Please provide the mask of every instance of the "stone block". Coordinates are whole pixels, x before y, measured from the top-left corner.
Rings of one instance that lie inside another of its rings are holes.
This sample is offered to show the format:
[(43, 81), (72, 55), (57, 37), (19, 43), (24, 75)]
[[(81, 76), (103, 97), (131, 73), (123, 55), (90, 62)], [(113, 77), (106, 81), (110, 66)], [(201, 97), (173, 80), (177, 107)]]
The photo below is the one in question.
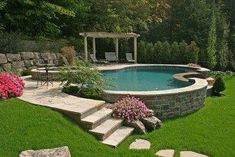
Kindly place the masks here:
[(126, 122), (126, 125), (131, 127), (135, 128), (135, 132), (142, 134), (146, 134), (146, 129), (144, 125), (141, 121), (137, 120), (136, 121), (130, 122)]
[(24, 63), (25, 67), (30, 67), (34, 65), (34, 61), (32, 60), (24, 60)]
[(68, 147), (66, 146), (57, 148), (50, 149), (34, 150), (29, 150), (21, 152), (22, 153), (18, 156), (20, 157), (71, 157), (71, 155)]
[(57, 58), (56, 54), (54, 53), (49, 53), (49, 59), (56, 60)]
[(0, 53), (0, 64), (2, 64), (7, 63), (7, 59), (5, 54)]
[(40, 59), (40, 54), (41, 53), (37, 52), (32, 53), (34, 54), (34, 59)]
[(50, 59), (49, 55), (50, 57), (50, 53), (46, 52), (47, 53), (40, 53), (42, 59), (46, 60)]
[(142, 121), (146, 128), (151, 131), (161, 127), (162, 123), (161, 120), (160, 120), (156, 117), (154, 116), (150, 116), (152, 117), (147, 117), (142, 119)]
[(21, 52), (20, 55), (21, 53), (21, 57), (23, 60), (27, 60), (35, 58), (34, 57), (34, 53), (32, 52)]
[(20, 61), (21, 59), (21, 58), (20, 54), (6, 54), (7, 58), (7, 59), (9, 62)]
[(7, 64), (3, 64), (2, 66), (5, 71), (7, 71), (11, 70), (12, 66), (10, 63), (5, 63)]
[(15, 62), (12, 62), (12, 68), (15, 69), (24, 69), (24, 61), (19, 61)]

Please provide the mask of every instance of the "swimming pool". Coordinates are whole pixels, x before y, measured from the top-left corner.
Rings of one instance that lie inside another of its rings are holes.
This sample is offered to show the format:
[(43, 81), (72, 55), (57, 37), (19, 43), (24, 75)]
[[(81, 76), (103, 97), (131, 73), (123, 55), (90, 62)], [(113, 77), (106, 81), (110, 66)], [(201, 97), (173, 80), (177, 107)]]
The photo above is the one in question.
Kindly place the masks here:
[(103, 77), (106, 82), (112, 86), (107, 86), (107, 90), (128, 91), (151, 91), (162, 90), (179, 88), (188, 86), (194, 83), (190, 82), (186, 82), (174, 79), (172, 75), (179, 73), (184, 73), (186, 69), (175, 69), (177, 68), (162, 69), (158, 67), (134, 67), (136, 68), (131, 68), (118, 70), (110, 71), (104, 71), (103, 73)]
[(199, 110), (203, 106), (204, 102), (207, 92), (207, 82), (204, 78), (200, 78), (199, 75), (205, 75), (210, 70), (203, 68), (197, 68), (184, 65), (160, 64), (133, 64), (131, 65), (114, 65), (99, 67), (103, 74), (103, 78), (113, 86), (107, 88), (104, 92), (105, 92), (104, 99), (108, 102), (113, 103), (128, 95), (136, 97), (141, 99), (147, 106), (149, 108), (153, 110), (158, 118), (163, 119), (171, 118), (185, 115), (193, 112)]

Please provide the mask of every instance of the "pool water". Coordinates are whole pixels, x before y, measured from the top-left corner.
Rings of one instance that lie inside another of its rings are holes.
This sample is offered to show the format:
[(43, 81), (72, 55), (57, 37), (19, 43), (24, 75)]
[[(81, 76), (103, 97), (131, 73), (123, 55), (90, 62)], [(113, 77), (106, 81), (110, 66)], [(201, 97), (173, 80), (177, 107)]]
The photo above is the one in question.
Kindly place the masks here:
[(191, 82), (185, 82), (173, 79), (173, 74), (182, 73), (186, 71), (183, 69), (176, 69), (172, 68), (172, 69), (151, 68), (145, 67), (146, 68), (141, 67), (137, 67), (135, 68), (131, 68), (119, 70), (111, 71), (104, 71), (103, 73), (103, 77), (106, 82), (110, 85), (106, 90), (125, 91), (153, 91), (171, 89), (179, 88), (188, 86), (192, 84)]

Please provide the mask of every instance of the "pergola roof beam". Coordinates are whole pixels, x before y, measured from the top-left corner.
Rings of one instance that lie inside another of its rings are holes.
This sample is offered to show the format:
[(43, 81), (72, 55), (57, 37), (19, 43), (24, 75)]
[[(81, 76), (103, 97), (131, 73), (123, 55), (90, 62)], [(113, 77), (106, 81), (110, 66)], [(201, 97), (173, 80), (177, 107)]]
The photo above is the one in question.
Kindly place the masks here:
[(83, 32), (85, 33), (80, 33), (81, 36), (83, 36), (95, 38), (137, 38), (141, 35), (134, 33), (118, 33), (102, 32)]

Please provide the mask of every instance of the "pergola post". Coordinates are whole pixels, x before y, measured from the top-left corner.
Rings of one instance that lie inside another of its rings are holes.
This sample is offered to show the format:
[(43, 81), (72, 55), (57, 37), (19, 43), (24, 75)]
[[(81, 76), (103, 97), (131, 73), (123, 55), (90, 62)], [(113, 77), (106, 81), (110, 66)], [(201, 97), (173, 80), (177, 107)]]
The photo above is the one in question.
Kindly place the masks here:
[(84, 36), (84, 49), (85, 57), (85, 61), (88, 61), (88, 54), (87, 41), (87, 36)]
[(93, 39), (93, 51), (94, 59), (96, 59), (96, 41), (94, 37)]
[(115, 50), (117, 58), (118, 60), (119, 56), (118, 58), (119, 54), (119, 42), (118, 38), (115, 38)]
[(134, 58), (136, 64), (137, 62), (137, 37), (134, 37)]

